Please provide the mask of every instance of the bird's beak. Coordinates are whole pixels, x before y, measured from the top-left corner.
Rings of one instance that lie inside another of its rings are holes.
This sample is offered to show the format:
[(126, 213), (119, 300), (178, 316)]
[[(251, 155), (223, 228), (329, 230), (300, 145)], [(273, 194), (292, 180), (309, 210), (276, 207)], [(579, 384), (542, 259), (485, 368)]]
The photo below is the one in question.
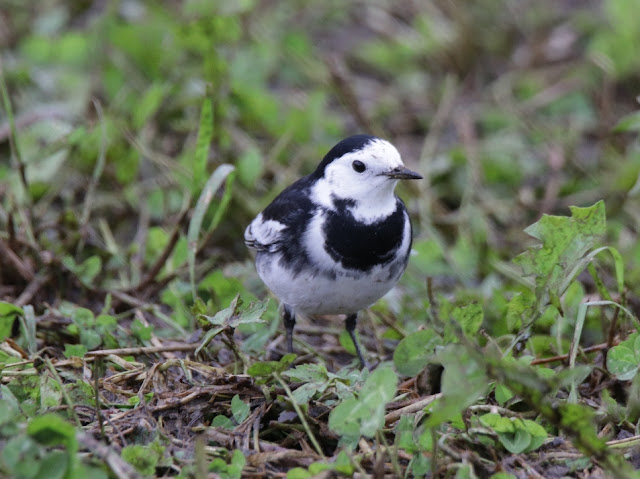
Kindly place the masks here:
[(411, 170), (403, 166), (400, 166), (388, 171), (381, 174), (390, 177), (388, 178), (405, 180), (406, 179), (423, 179), (423, 176), (418, 173)]

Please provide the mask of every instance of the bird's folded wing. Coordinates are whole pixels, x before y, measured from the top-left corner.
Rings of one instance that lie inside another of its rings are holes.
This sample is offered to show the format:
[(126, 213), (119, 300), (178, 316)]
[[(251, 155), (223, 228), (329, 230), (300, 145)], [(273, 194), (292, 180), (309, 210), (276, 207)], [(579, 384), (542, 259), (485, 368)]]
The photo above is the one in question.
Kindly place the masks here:
[(265, 251), (274, 252), (281, 248), (284, 239), (283, 230), (287, 229), (286, 225), (275, 220), (265, 219), (261, 212), (251, 223), (246, 229), (244, 235), (244, 239), (247, 246), (258, 251)]
[(306, 226), (316, 207), (311, 201), (309, 192), (310, 178), (304, 177), (286, 189), (279, 195), (251, 223), (245, 231), (244, 238), (247, 246), (258, 251), (265, 251), (274, 252), (288, 247), (291, 241), (298, 241), (303, 234)]

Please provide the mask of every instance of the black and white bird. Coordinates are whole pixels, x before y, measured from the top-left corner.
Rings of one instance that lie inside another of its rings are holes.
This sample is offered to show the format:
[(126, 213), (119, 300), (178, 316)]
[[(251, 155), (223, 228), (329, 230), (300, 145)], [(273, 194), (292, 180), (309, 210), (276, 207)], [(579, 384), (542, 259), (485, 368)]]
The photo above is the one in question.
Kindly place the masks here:
[(395, 285), (406, 268), (412, 244), (412, 227), (405, 205), (393, 192), (399, 180), (422, 179), (421, 175), (405, 167), (396, 148), (387, 141), (373, 136), (360, 134), (345, 138), (330, 150), (313, 173), (300, 179), (281, 192), (247, 227), (244, 236), (247, 246), (256, 251), (255, 261), (259, 277), (281, 302), (289, 353), (293, 350), (292, 340), (296, 313), (313, 316), (346, 314), (346, 328), (354, 344), (359, 360), (364, 368), (366, 363), (356, 340), (355, 331), (357, 312), (373, 304)]

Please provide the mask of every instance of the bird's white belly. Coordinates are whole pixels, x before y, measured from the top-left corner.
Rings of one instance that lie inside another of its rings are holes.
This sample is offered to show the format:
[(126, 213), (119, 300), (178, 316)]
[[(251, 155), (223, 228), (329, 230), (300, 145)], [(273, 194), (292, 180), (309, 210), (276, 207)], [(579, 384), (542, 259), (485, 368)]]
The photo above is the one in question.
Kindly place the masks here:
[(333, 271), (334, 275), (301, 271), (296, 275), (279, 263), (279, 255), (264, 254), (258, 255), (256, 263), (259, 275), (268, 288), (283, 302), (298, 312), (309, 314), (349, 314), (354, 313), (371, 305), (393, 288), (404, 271), (404, 261), (394, 261), (386, 265), (375, 267), (367, 273), (346, 271), (341, 268)]

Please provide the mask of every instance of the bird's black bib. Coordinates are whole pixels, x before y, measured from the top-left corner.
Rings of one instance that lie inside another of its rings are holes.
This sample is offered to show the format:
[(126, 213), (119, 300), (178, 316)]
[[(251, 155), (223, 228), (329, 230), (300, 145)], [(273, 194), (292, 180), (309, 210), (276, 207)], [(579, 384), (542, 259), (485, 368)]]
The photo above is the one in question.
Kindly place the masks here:
[(332, 259), (347, 269), (357, 270), (365, 272), (376, 266), (385, 264), (393, 260), (402, 243), (405, 226), (405, 207), (397, 198), (396, 207), (393, 213), (380, 221), (369, 224), (362, 223), (356, 220), (348, 208), (352, 203), (347, 200), (334, 200), (335, 210), (327, 210), (327, 219), (323, 227), (325, 238), (324, 248)]

